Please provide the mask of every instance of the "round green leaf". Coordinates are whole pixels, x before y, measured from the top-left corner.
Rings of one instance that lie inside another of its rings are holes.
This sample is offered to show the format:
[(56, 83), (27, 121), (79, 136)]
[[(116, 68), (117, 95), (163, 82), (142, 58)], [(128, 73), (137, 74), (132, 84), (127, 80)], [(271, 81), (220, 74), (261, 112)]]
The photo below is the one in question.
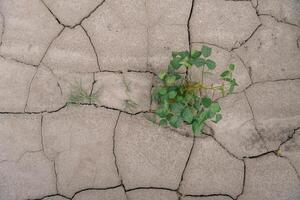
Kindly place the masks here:
[(201, 51), (202, 55), (205, 57), (209, 57), (211, 55), (212, 49), (209, 47), (205, 45), (203, 45)]
[(216, 114), (215, 119), (213, 121), (214, 123), (218, 123), (222, 118), (222, 115), (220, 114)]
[(180, 127), (181, 123), (182, 123), (182, 119), (178, 116), (175, 115), (171, 117), (169, 121), (170, 125), (176, 128)]
[(161, 71), (158, 76), (159, 76), (160, 79), (163, 80), (167, 73), (162, 71)]
[(191, 108), (187, 107), (183, 110), (182, 115), (182, 117), (185, 122), (190, 123), (193, 121), (193, 113)]
[(219, 103), (215, 102), (211, 104), (210, 107), (211, 111), (217, 113), (221, 111), (221, 107), (220, 107)]
[(175, 69), (179, 69), (181, 66), (180, 61), (181, 63), (181, 58), (178, 58), (176, 57), (172, 59), (170, 63), (173, 68)]
[(165, 88), (160, 88), (159, 87), (158, 92), (160, 95), (165, 95), (167, 93), (167, 89)]
[(159, 125), (162, 126), (166, 126), (168, 123), (167, 119), (161, 119)]
[(176, 97), (177, 93), (176, 91), (170, 91), (168, 94), (169, 98), (172, 99)]
[(235, 65), (234, 64), (230, 64), (229, 67), (229, 68), (232, 72), (235, 68)]
[(192, 124), (192, 129), (194, 134), (200, 133), (202, 130), (204, 126), (204, 123), (201, 123), (197, 121), (194, 121)]
[(174, 114), (179, 115), (180, 115), (183, 109), (184, 109), (184, 105), (179, 103), (173, 103), (175, 104), (171, 104), (170, 107), (171, 110)]
[(202, 104), (205, 105), (203, 106), (207, 108), (210, 107), (211, 103), (212, 105), (212, 101), (209, 97), (205, 97), (203, 98), (202, 99)]
[(192, 50), (191, 52), (191, 56), (192, 58), (196, 58), (200, 57), (201, 53), (201, 51), (196, 50)]
[(228, 70), (224, 70), (226, 71), (222, 72), (220, 76), (223, 78), (227, 77), (230, 73)]
[(155, 114), (159, 116), (160, 117), (166, 117), (168, 114), (167, 110), (161, 107), (160, 107), (155, 110)]
[(172, 75), (168, 75), (165, 77), (165, 81), (167, 85), (171, 85), (175, 83), (176, 79), (176, 76)]
[(206, 64), (207, 67), (211, 70), (215, 69), (216, 65), (217, 64), (213, 61), (209, 59), (207, 59), (205, 64)]
[(207, 120), (209, 114), (208, 111), (204, 111), (202, 112), (196, 116), (196, 120), (199, 122), (203, 122)]
[(195, 66), (199, 68), (200, 67), (204, 66), (205, 64), (205, 60), (202, 58), (197, 58), (199, 59), (195, 59), (190, 61), (192, 65), (193, 63)]

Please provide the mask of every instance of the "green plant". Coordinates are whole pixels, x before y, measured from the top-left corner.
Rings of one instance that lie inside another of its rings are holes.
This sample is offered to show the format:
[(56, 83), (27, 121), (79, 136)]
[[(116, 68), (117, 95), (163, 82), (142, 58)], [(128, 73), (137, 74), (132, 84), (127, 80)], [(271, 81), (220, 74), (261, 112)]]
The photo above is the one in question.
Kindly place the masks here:
[(138, 107), (138, 104), (134, 101), (132, 99), (130, 95), (131, 90), (130, 85), (131, 83), (125, 79), (125, 78), (123, 75), (122, 81), (125, 88), (125, 92), (127, 97), (128, 98), (124, 100), (125, 108), (125, 110), (130, 110), (128, 111), (133, 112), (136, 107)]
[(67, 102), (69, 104), (94, 104), (98, 102), (99, 95), (99, 91), (94, 92), (94, 93), (86, 91), (83, 87), (81, 82), (76, 81), (71, 87), (71, 91)]
[[(236, 65), (230, 64), (227, 69), (220, 74), (221, 84), (216, 84), (206, 85), (204, 82), (204, 76), (214, 70), (216, 66), (215, 62), (209, 58), (213, 49), (204, 45), (200, 51), (196, 50), (189, 51), (175, 52), (172, 53), (172, 58), (168, 67), (167, 71), (160, 72), (158, 76), (160, 82), (154, 89), (152, 95), (158, 106), (154, 111), (159, 118), (159, 124), (163, 126), (170, 125), (176, 128), (180, 127), (182, 123), (186, 123), (192, 126), (193, 133), (196, 134), (201, 132), (207, 120), (210, 120), (216, 123), (222, 119), (221, 108), (218, 102), (214, 98), (215, 92), (219, 92), (223, 97), (233, 92), (235, 86), (237, 86), (237, 83), (232, 74)], [(201, 81), (193, 81), (190, 73), (183, 75), (178, 70), (184, 67), (190, 72), (191, 67), (197, 67), (200, 71)]]

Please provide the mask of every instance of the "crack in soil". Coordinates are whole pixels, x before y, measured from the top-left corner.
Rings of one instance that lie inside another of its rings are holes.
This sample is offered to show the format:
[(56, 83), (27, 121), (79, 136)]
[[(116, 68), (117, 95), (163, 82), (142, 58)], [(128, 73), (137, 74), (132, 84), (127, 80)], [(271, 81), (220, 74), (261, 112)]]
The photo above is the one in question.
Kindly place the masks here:
[(45, 0), (41, 0), (41, 1), (43, 4), (55, 19), (58, 23), (64, 27), (71, 28), (69, 29), (74, 29), (75, 27), (80, 25), (81, 27), (82, 22), (86, 19), (90, 17), (96, 10), (104, 4), (106, 0), (104, 0), (100, 3), (85, 16), (77, 23), (76, 24), (72, 26), (63, 24), (59, 19), (52, 11), (44, 1)]

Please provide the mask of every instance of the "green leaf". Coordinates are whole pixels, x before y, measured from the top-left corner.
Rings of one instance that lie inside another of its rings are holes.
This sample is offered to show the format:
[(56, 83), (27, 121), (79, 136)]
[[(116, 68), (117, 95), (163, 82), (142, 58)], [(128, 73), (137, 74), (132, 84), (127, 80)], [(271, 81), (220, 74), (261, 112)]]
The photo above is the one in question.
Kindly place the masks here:
[(195, 98), (194, 102), (195, 101), (193, 106), (194, 106), (195, 109), (199, 110), (201, 107), (201, 101), (199, 97)]
[(193, 96), (191, 94), (187, 94), (183, 97), (183, 101), (186, 103), (188, 103), (192, 100)]
[(173, 75), (177, 78), (175, 79), (178, 80), (182, 78), (182, 76), (180, 74), (176, 73)]
[(205, 45), (203, 45), (201, 51), (202, 55), (205, 57), (209, 57), (211, 55), (212, 49), (209, 47)]
[(167, 73), (162, 71), (161, 71), (158, 76), (161, 80), (163, 80)]
[(192, 65), (186, 61), (181, 61), (180, 64), (186, 67), (191, 67)]
[(205, 64), (206, 64), (207, 67), (211, 70), (215, 69), (216, 65), (217, 64), (213, 61), (209, 59), (207, 59)]
[(169, 104), (167, 100), (167, 99), (163, 101), (163, 105), (162, 103), (164, 109), (167, 110), (168, 110), (169, 106)]
[(215, 102), (211, 104), (210, 107), (211, 111), (214, 111), (212, 112), (217, 113), (221, 111), (221, 108), (218, 102)]
[(235, 65), (234, 64), (230, 64), (229, 67), (229, 68), (232, 72), (235, 68)]
[(191, 57), (195, 59), (195, 58), (199, 58), (201, 54), (201, 51), (196, 50), (192, 50), (191, 53)]
[(170, 107), (171, 110), (174, 114), (179, 115), (180, 115), (183, 109), (184, 109), (184, 105), (179, 103), (173, 103), (175, 104), (171, 104)]
[(176, 57), (172, 59), (170, 63), (173, 68), (175, 69), (179, 69), (181, 66), (180, 61), (181, 63), (181, 59)]
[(182, 123), (182, 119), (178, 116), (175, 115), (171, 117), (169, 121), (170, 125), (176, 128), (180, 127), (181, 123)]
[(199, 122), (203, 122), (207, 120), (209, 115), (208, 111), (204, 111), (199, 114), (197, 114), (196, 120)]
[(235, 79), (233, 78), (230, 82), (232, 85), (237, 86), (238, 86), (238, 85)]
[(176, 97), (177, 93), (176, 91), (172, 91), (168, 92), (168, 95), (170, 99), (172, 99)]
[(166, 126), (168, 123), (167, 119), (161, 119), (159, 123), (160, 126)]
[(227, 77), (230, 73), (230, 71), (226, 70), (223, 72), (222, 72), (220, 76), (223, 78)]
[(188, 123), (191, 123), (193, 120), (193, 113), (191, 108), (187, 107), (183, 110), (182, 114), (183, 120)]
[(159, 108), (155, 110), (155, 114), (159, 116), (160, 117), (166, 117), (168, 114), (167, 110), (162, 107), (159, 107)]
[(224, 86), (220, 87), (219, 91), (220, 90), (223, 97), (225, 96)]
[(184, 99), (182, 96), (177, 96), (176, 99), (176, 101), (181, 103), (182, 101), (183, 103)]
[(222, 115), (220, 114), (216, 114), (215, 119), (211, 121), (215, 122), (213, 123), (217, 123), (222, 119)]
[(235, 79), (231, 79), (233, 80), (230, 80), (230, 84), (229, 93), (232, 93), (234, 89), (235, 86), (238, 86), (238, 84), (237, 84)]
[(165, 81), (167, 85), (171, 85), (175, 83), (176, 79), (176, 76), (172, 75), (168, 75), (165, 77)]
[(172, 57), (176, 57), (177, 56), (179, 52), (173, 51), (172, 53)]
[(194, 134), (200, 133), (202, 130), (204, 126), (204, 123), (201, 123), (197, 121), (194, 121), (192, 124), (192, 129)]
[(207, 108), (210, 107), (211, 103), (212, 105), (212, 101), (209, 97), (205, 97), (203, 98), (202, 99), (202, 104), (205, 105), (203, 106)]
[(167, 93), (167, 89), (165, 88), (160, 88), (159, 87), (158, 92), (160, 95), (165, 95)]
[(178, 55), (182, 58), (188, 57), (189, 56), (189, 52), (187, 51), (181, 51), (183, 52), (178, 52)]
[(216, 114), (216, 113), (211, 110), (207, 110), (208, 116), (207, 118), (209, 119), (214, 117)]
[(195, 59), (190, 61), (191, 63), (192, 64), (193, 64), (197, 67), (201, 67), (205, 65), (205, 60), (202, 58), (197, 58), (199, 59)]

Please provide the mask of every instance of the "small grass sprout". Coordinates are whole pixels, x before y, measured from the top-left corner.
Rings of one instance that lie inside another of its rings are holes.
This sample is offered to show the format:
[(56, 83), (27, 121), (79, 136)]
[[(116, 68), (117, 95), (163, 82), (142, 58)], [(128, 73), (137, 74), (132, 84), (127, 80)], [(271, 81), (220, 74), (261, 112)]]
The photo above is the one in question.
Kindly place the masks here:
[(67, 102), (69, 104), (76, 104), (74, 105), (83, 104), (95, 104), (99, 102), (99, 90), (95, 92), (91, 92), (87, 91), (82, 85), (82, 84), (81, 80), (80, 82), (76, 81), (71, 87), (71, 91)]

